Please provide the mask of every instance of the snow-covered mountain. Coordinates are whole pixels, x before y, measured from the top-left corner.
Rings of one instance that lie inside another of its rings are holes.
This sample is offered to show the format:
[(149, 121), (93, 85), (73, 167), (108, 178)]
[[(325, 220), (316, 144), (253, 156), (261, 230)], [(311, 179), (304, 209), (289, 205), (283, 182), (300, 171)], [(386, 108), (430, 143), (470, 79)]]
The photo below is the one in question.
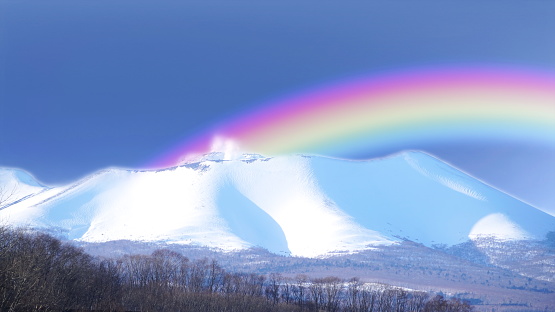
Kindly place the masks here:
[(421, 152), (403, 152), (389, 157), (366, 161), (351, 161), (302, 155), (267, 158), (257, 155), (245, 155), (233, 160), (225, 160), (216, 152), (198, 161), (162, 170), (144, 171), (116, 169), (103, 170), (65, 187), (48, 188), (35, 181), (31, 176), (17, 169), (1, 169), (0, 184), (4, 190), (16, 189), (8, 201), (0, 202), (0, 222), (58, 231), (70, 239), (92, 242), (120, 240), (157, 241), (180, 244), (194, 244), (230, 250), (261, 246), (273, 252), (311, 257), (336, 252), (351, 252), (395, 243), (405, 238), (430, 246), (436, 244), (454, 245), (477, 237), (490, 236), (502, 240), (544, 239), (547, 233), (555, 230), (555, 218), (473, 178), (436, 158)]
[(37, 181), (28, 173), (20, 169), (10, 169), (0, 168), (0, 209), (5, 208), (27, 198), (35, 195), (43, 191), (49, 189)]

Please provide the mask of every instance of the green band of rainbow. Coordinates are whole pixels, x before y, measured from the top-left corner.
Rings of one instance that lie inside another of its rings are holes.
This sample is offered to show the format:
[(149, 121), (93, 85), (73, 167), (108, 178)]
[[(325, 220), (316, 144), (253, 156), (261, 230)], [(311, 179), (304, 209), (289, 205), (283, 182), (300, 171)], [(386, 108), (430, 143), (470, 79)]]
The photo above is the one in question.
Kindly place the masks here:
[(555, 74), (536, 70), (494, 67), (450, 67), (397, 72), (365, 77), (328, 86), (262, 105), (257, 109), (223, 121), (212, 129), (182, 143), (153, 162), (150, 167), (165, 167), (177, 164), (192, 154), (202, 154), (210, 151), (214, 138), (234, 141), (242, 151), (272, 155), (288, 153), (312, 153), (343, 157), (363, 150), (380, 149), (386, 146), (402, 146), (407, 143), (440, 140), (459, 140), (490, 139), (535, 141), (555, 147)]

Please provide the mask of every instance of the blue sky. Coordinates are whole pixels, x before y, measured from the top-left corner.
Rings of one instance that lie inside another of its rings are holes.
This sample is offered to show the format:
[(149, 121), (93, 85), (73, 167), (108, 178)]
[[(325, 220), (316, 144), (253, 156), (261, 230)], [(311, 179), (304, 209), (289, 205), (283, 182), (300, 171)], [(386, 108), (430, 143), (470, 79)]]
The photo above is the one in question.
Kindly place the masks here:
[[(555, 71), (555, 1), (260, 1), (86, 0), (58, 1), (0, 0), (0, 166), (25, 168), (46, 184), (70, 182), (96, 170), (111, 166), (140, 167), (182, 140), (233, 114), (253, 108), (268, 100), (331, 81), (376, 72), (415, 67), (455, 64), (491, 64), (525, 66)], [(484, 145), (468, 143), (424, 146), (426, 150), (497, 186), (539, 205), (555, 205), (555, 200), (547, 191), (555, 189), (554, 148), (503, 142)]]

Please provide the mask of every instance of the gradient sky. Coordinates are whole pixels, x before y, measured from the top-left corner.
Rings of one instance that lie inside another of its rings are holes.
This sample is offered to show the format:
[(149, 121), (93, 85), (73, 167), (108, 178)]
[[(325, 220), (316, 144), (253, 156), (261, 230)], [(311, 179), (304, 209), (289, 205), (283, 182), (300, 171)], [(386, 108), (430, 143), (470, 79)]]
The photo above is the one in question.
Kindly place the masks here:
[[(246, 112), (272, 99), (350, 77), (415, 67), (474, 64), (528, 67), (555, 72), (555, 2), (551, 1), (294, 1), (212, 1), (76, 0), (58, 1), (0, 0), (0, 166), (25, 168), (46, 184), (67, 183), (99, 169), (111, 166), (138, 168), (185, 139), (217, 124), (231, 114)], [(419, 147), (502, 189), (545, 209), (555, 211), (555, 167), (555, 148), (515, 142), (452, 142)], [(369, 151), (358, 158), (376, 157), (392, 151)]]

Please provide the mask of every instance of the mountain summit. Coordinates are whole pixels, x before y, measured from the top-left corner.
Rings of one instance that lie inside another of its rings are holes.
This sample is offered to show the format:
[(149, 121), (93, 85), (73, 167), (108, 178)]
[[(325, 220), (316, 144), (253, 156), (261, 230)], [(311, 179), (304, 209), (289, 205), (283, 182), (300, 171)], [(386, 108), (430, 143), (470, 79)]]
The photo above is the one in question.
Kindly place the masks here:
[[(252, 154), (227, 160), (217, 154), (204, 156), (199, 161), (161, 170), (135, 170), (109, 169), (98, 172), (65, 187), (48, 188), (36, 183), (34, 189), (0, 207), (0, 220), (9, 224), (57, 231), (69, 239), (96, 242), (119, 240), (154, 241), (181, 244), (193, 244), (229, 250), (260, 246), (272, 252), (311, 257), (337, 252), (351, 252), (372, 248), (372, 246), (393, 244), (406, 239), (430, 246), (437, 244), (453, 245), (484, 236), (505, 240), (543, 239), (548, 232), (555, 231), (555, 218), (508, 195), (462, 172), (434, 157), (422, 152), (404, 152), (384, 158), (365, 161), (352, 161), (301, 155), (268, 158)], [(5, 184), (8, 179), (0, 179)]]

